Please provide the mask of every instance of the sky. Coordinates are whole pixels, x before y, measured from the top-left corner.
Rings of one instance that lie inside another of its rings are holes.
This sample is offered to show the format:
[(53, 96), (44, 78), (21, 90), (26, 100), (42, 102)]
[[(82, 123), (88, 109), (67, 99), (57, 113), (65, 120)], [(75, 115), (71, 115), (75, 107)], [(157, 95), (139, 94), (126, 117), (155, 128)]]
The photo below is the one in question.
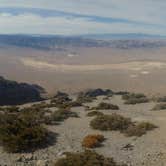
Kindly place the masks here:
[(137, 33), (159, 35), (166, 35), (166, 0), (0, 0), (0, 34), (43, 34), (66, 35), (71, 35), (94, 34), (120, 34)]

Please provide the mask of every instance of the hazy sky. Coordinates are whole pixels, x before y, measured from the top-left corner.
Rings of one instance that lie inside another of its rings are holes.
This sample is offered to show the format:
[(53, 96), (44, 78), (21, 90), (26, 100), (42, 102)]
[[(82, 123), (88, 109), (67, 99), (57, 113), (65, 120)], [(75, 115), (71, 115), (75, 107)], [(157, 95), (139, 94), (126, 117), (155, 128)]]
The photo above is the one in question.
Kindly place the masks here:
[(153, 34), (166, 35), (166, 0), (0, 0), (0, 33), (13, 33), (46, 34), (58, 34), (69, 35), (86, 34), (125, 33), (140, 33)]

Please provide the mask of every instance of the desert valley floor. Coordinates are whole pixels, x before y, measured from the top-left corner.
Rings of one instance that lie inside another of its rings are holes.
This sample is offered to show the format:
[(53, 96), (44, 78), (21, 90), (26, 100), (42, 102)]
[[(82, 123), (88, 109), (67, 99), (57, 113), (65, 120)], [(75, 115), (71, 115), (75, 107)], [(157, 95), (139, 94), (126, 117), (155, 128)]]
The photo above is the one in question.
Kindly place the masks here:
[(165, 85), (166, 81), (165, 73), (166, 69), (166, 56), (165, 58), (166, 51), (165, 47), (158, 48), (130, 49), (95, 48), (71, 48), (66, 52), (50, 51), (46, 51), (24, 48), (11, 47), (7, 48), (2, 48), (0, 54), (0, 75), (4, 76), (7, 78), (18, 81), (38, 84), (44, 87), (48, 92), (53, 94), (56, 90), (60, 90), (70, 92), (78, 92), (78, 91), (90, 88), (109, 88), (115, 90), (124, 90), (142, 92), (149, 94), (160, 93), (165, 93), (166, 91)]

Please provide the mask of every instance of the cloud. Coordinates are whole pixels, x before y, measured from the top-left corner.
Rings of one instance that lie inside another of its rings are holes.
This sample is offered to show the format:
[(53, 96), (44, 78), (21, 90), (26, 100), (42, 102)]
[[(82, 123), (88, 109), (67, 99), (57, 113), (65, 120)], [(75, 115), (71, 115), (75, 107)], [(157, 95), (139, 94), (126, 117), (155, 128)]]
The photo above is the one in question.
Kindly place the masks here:
[[(93, 33), (148, 33), (165, 35), (166, 21), (165, 23), (166, 13), (165, 9), (166, 7), (166, 2), (163, 0), (124, 0), (69, 0), (40, 0), (36, 1), (32, 0), (25, 1), (19, 0), (0, 0), (0, 12), (2, 12), (0, 15), (0, 33), (14, 32), (17, 33), (37, 33), (35, 32), (46, 33), (70, 34)], [(4, 18), (5, 14), (9, 14), (5, 20)], [(27, 22), (29, 23), (27, 26)]]

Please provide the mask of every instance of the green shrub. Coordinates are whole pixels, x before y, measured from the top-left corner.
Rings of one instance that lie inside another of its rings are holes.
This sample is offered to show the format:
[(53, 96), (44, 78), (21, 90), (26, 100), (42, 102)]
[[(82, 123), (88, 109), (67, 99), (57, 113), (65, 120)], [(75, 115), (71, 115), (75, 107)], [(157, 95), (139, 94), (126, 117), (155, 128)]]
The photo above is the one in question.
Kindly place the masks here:
[(61, 109), (59, 110), (54, 112), (51, 116), (52, 121), (62, 121), (70, 117), (78, 117), (77, 113), (71, 111), (69, 110)]
[(156, 126), (150, 123), (146, 122), (142, 122), (134, 125), (131, 125), (124, 131), (125, 135), (130, 136), (138, 136), (139, 137), (145, 134), (147, 133), (145, 132), (152, 130), (156, 128)]
[(19, 152), (32, 151), (43, 146), (47, 141), (48, 132), (39, 122), (38, 118), (32, 114), (28, 112), (24, 112), (17, 115), (15, 114), (4, 114), (3, 117), (0, 122), (0, 140), (1, 144), (6, 151), (9, 152)]
[(119, 110), (119, 107), (116, 105), (111, 104), (102, 102), (100, 103), (99, 103), (97, 107), (92, 108), (92, 109), (101, 110), (111, 110), (109, 109), (114, 110)]
[(92, 111), (90, 112), (86, 115), (90, 117), (94, 116), (98, 116), (103, 115), (103, 113), (98, 111)]
[(93, 151), (87, 150), (85, 152), (75, 153), (66, 153), (66, 157), (58, 160), (55, 164), (54, 166), (127, 166), (123, 164), (120, 164), (120, 165), (115, 162), (113, 158), (106, 158), (102, 155), (100, 155), (97, 153)]
[(132, 123), (130, 118), (126, 118), (120, 115), (113, 113), (115, 114), (110, 115), (106, 115), (98, 116), (90, 122), (90, 126), (94, 129), (105, 130), (117, 130), (122, 131), (127, 129)]

